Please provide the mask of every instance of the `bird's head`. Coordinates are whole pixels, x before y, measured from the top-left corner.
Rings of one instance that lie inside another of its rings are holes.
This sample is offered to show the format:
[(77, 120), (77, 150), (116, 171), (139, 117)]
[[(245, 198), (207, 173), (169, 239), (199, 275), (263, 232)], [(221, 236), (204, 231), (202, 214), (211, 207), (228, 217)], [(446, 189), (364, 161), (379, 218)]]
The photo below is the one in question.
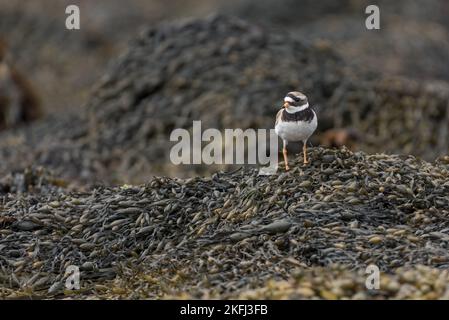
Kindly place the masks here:
[(284, 108), (289, 109), (289, 108), (293, 109), (302, 108), (306, 108), (308, 105), (308, 100), (306, 96), (302, 93), (297, 91), (292, 91), (294, 92), (289, 92), (284, 98)]

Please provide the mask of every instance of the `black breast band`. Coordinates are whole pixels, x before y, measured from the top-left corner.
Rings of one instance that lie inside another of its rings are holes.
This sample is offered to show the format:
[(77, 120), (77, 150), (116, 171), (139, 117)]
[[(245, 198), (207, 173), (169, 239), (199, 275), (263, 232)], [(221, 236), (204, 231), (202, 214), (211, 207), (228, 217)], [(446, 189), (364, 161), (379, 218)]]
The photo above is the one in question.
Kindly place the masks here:
[(311, 108), (309, 107), (305, 109), (294, 113), (290, 113), (285, 110), (283, 110), (281, 120), (287, 122), (303, 121), (307, 122), (311, 122), (314, 118), (314, 114)]

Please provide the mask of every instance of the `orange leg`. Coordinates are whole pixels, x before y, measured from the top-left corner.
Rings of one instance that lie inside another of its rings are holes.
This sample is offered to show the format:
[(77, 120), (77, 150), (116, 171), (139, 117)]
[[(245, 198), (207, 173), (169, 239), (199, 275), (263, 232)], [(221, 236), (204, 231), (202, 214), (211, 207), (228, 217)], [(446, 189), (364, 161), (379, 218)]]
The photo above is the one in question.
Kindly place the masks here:
[(286, 171), (288, 171), (290, 169), (288, 164), (288, 160), (287, 151), (286, 147), (284, 146), (283, 150), (283, 154), (285, 166)]
[(303, 145), (303, 150), (304, 164), (308, 164), (309, 163), (307, 157), (307, 151), (306, 140)]

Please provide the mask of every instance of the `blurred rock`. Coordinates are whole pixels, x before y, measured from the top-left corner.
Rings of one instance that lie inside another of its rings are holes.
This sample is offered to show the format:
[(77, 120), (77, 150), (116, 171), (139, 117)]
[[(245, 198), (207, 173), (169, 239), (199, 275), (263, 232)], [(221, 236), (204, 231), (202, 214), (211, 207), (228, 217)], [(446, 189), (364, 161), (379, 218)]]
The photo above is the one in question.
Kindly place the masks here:
[(88, 104), (90, 115), (90, 140), (101, 156), (100, 161), (114, 165), (114, 171), (121, 170), (128, 176), (142, 177), (142, 172), (152, 172), (169, 174), (202, 173), (206, 166), (173, 166), (168, 157), (172, 145), (169, 140), (171, 131), (176, 128), (190, 129), (194, 120), (202, 120), (202, 130), (209, 128), (225, 129), (273, 128), (275, 114), (280, 107), (284, 93), (300, 88), (310, 97), (312, 104), (323, 103), (331, 96), (343, 76), (343, 61), (327, 48), (307, 46), (285, 33), (272, 33), (239, 19), (223, 16), (212, 16), (208, 18), (163, 25), (145, 31), (140, 37), (106, 74)]
[(318, 133), (312, 141), (316, 144), (320, 142), (320, 133), (330, 129), (351, 127), (359, 136), (352, 134), (335, 145), (347, 144), (354, 148), (378, 152), (388, 152), (419, 155), (429, 160), (446, 153), (449, 147), (445, 134), (449, 130), (448, 111), (449, 86), (444, 83), (420, 83), (401, 78), (390, 78), (348, 67), (325, 42), (308, 45), (285, 33), (269, 32), (237, 19), (219, 16), (207, 19), (164, 25), (144, 32), (138, 41), (134, 42), (127, 53), (112, 67), (98, 87), (88, 105), (90, 112), (90, 139), (103, 158), (101, 163), (110, 163), (124, 171), (124, 175), (138, 177), (143, 172), (157, 171), (172, 175), (182, 175), (192, 170), (197, 173), (205, 172), (201, 166), (171, 166), (168, 157), (170, 148), (169, 135), (174, 128), (191, 128), (193, 120), (202, 120), (202, 128), (272, 128), (274, 115), (283, 93), (295, 89), (306, 92), (319, 115)]
[[(169, 159), (170, 148), (176, 143), (170, 141), (170, 134), (174, 128), (190, 129), (194, 120), (202, 120), (202, 129), (273, 128), (275, 115), (286, 92), (297, 89), (305, 92), (319, 117), (318, 129), (311, 142), (314, 146), (323, 143), (330, 146), (348, 145), (355, 150), (363, 150), (373, 153), (379, 152), (412, 154), (431, 161), (447, 153), (449, 143), (446, 137), (449, 130), (448, 107), (449, 87), (447, 83), (431, 81), (419, 82), (404, 78), (388, 77), (347, 65), (327, 42), (318, 41), (310, 45), (285, 32), (270, 31), (236, 18), (218, 15), (203, 19), (192, 19), (181, 22), (162, 24), (146, 30), (131, 43), (126, 53), (118, 58), (95, 87), (87, 104), (74, 112), (63, 114), (55, 114), (29, 128), (6, 133), (0, 137), (0, 171), (20, 170), (29, 165), (42, 165), (55, 171), (58, 175), (85, 183), (142, 183), (153, 175), (190, 176), (217, 171), (217, 166), (195, 165), (173, 165)], [(359, 134), (358, 139), (334, 139), (325, 143), (325, 131), (350, 127)], [(299, 151), (298, 146), (292, 146), (294, 152)]]
[(447, 154), (449, 147), (447, 136), (449, 131), (449, 85), (444, 82), (420, 82), (406, 79), (374, 76), (373, 78), (360, 74), (355, 78), (347, 77), (335, 91), (333, 96), (327, 103), (328, 108), (321, 122), (321, 130), (351, 127), (360, 133), (360, 139), (356, 144), (357, 148), (374, 153), (378, 152), (412, 154), (428, 160), (435, 160), (438, 156)]
[(0, 130), (10, 127), (16, 126), (23, 123), (27, 123), (36, 119), (41, 115), (41, 111), (39, 101), (37, 95), (28, 80), (9, 62), (7, 52), (6, 46), (0, 38)]
[[(103, 73), (110, 59), (115, 58), (127, 45), (128, 41), (134, 37), (144, 25), (155, 24), (164, 19), (169, 19), (209, 11), (217, 0), (175, 0), (168, 2), (160, 0), (129, 0), (124, 7), (122, 0), (95, 1), (85, 0), (38, 0), (30, 1), (10, 0), (0, 2), (0, 36), (9, 41), (11, 53), (15, 56), (15, 64), (22, 70), (26, 70), (26, 77), (41, 85), (39, 91), (45, 111), (54, 112), (64, 112), (77, 109), (84, 103), (90, 92), (91, 87)], [(70, 31), (65, 28), (65, 10), (68, 5), (79, 5), (81, 12), (81, 30)]]
[[(444, 0), (428, 0), (424, 6), (421, 0), (403, 0), (395, 1), (379, 0), (374, 2), (366, 0), (348, 0), (340, 1), (326, 0), (322, 1), (300, 0), (264, 0), (258, 1), (244, 0), (242, 1), (229, 1), (222, 5), (224, 11), (256, 23), (289, 31), (293, 34), (313, 42), (319, 39), (324, 39), (330, 42), (333, 48), (341, 54), (347, 62), (357, 66), (385, 74), (419, 78), (449, 80), (449, 71), (447, 62), (449, 58), (449, 25), (447, 17), (449, 13), (449, 3)], [(379, 5), (381, 17), (381, 30), (368, 31), (365, 26), (365, 8), (372, 4)]]
[(340, 148), (344, 146), (348, 147), (350, 150), (354, 149), (357, 144), (360, 140), (361, 135), (355, 130), (350, 128), (346, 129), (336, 128), (335, 129), (331, 129), (324, 132), (320, 137), (320, 145), (330, 148)]
[(68, 184), (64, 180), (54, 177), (51, 172), (41, 167), (31, 167), (20, 171), (12, 172), (0, 178), (0, 195), (8, 194), (34, 193), (56, 191), (61, 188), (67, 188)]

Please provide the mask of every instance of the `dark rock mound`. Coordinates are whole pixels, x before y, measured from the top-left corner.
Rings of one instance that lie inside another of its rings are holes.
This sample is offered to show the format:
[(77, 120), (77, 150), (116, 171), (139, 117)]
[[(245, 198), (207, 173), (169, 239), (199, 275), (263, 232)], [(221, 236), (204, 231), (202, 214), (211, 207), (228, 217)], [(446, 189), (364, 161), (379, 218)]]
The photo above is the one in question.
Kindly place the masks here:
[(341, 66), (343, 62), (328, 48), (308, 46), (286, 34), (268, 33), (258, 27), (234, 18), (215, 16), (206, 19), (166, 25), (145, 31), (138, 40), (133, 43), (128, 51), (107, 74), (92, 97), (88, 106), (93, 120), (90, 133), (101, 155), (106, 155), (104, 161), (125, 164), (124, 170), (136, 170), (136, 174), (149, 171), (166, 172), (170, 147), (169, 134), (175, 128), (191, 128), (193, 120), (202, 120), (202, 128), (273, 128), (275, 112), (280, 108), (284, 94), (294, 89), (300, 89), (308, 94), (313, 104), (322, 103), (331, 97), (343, 73)]
[(217, 168), (211, 166), (173, 165), (169, 160), (170, 149), (176, 142), (170, 142), (170, 134), (174, 128), (191, 129), (193, 120), (202, 120), (202, 129), (273, 128), (275, 116), (284, 94), (293, 89), (305, 92), (319, 116), (319, 126), (312, 144), (346, 144), (346, 138), (357, 137), (354, 148), (376, 152), (390, 152), (416, 155), (432, 161), (438, 156), (447, 154), (448, 106), (449, 89), (447, 84), (430, 82), (420, 83), (401, 78), (389, 78), (346, 66), (330, 46), (322, 42), (310, 46), (285, 33), (269, 32), (235, 18), (216, 16), (209, 18), (159, 26), (146, 31), (130, 45), (128, 52), (118, 59), (99, 83), (85, 108), (81, 108), (74, 114), (56, 114), (30, 128), (6, 133), (0, 138), (0, 170), (7, 172), (33, 164), (46, 166), (64, 177), (90, 183), (101, 181), (105, 183), (143, 182), (153, 175), (184, 176), (214, 172)]
[[(88, 95), (90, 87), (102, 73), (110, 57), (117, 55), (117, 49), (109, 36), (95, 30), (86, 15), (79, 32), (68, 31), (65, 27), (65, 7), (73, 2), (65, 1), (41, 1), (25, 2), (19, 1), (1, 2), (0, 7), (0, 36), (8, 43), (11, 59), (22, 72), (26, 78), (36, 84), (36, 88), (42, 101), (42, 107), (47, 111), (61, 110), (66, 111), (71, 107), (76, 108), (83, 102)], [(83, 13), (90, 9), (83, 7)]]
[(133, 178), (149, 172), (182, 175), (191, 170), (197, 173), (205, 172), (202, 167), (172, 167), (168, 160), (170, 147), (169, 134), (175, 128), (191, 128), (193, 120), (201, 120), (203, 128), (272, 128), (274, 117), (284, 93), (294, 88), (306, 92), (319, 115), (320, 123), (314, 144), (321, 142), (320, 133), (332, 128), (348, 128), (358, 136), (357, 147), (372, 152), (391, 152), (412, 154), (432, 159), (447, 152), (448, 147), (444, 136), (448, 129), (448, 85), (432, 83), (420, 84), (406, 79), (389, 78), (352, 68), (345, 68), (343, 62), (325, 42), (309, 46), (285, 33), (269, 33), (235, 18), (215, 16), (208, 19), (161, 26), (144, 32), (109, 72), (100, 84), (89, 104), (91, 115), (90, 139), (101, 156), (100, 162), (126, 171), (125, 175)]
[(356, 83), (351, 77), (343, 81), (332, 97), (327, 103), (326, 115), (322, 115), (321, 130), (328, 128), (354, 128), (358, 138), (357, 147), (369, 152), (380, 152), (410, 154), (416, 155), (428, 160), (435, 160), (438, 156), (446, 155), (449, 149), (449, 142), (447, 138), (449, 131), (449, 87), (447, 83), (441, 82), (420, 82), (399, 78), (393, 78), (375, 77), (369, 80), (359, 77)]
[[(449, 11), (449, 3), (444, 0), (428, 0), (424, 6), (421, 0), (407, 0), (393, 1), (379, 0), (374, 2), (366, 0), (352, 1), (340, 1), (326, 0), (322, 1), (302, 0), (282, 0), (278, 1), (264, 0), (258, 1), (244, 0), (235, 2), (229, 1), (223, 6), (224, 11), (250, 21), (267, 26), (280, 28), (288, 30), (295, 34), (310, 40), (325, 39), (331, 42), (334, 49), (344, 57), (346, 61), (360, 67), (365, 67), (386, 74), (391, 74), (419, 78), (448, 80), (449, 71), (447, 62), (449, 58), (449, 46), (448, 42), (449, 26), (447, 15)], [(368, 31), (365, 26), (365, 20), (367, 16), (365, 12), (366, 7), (372, 4), (376, 5), (380, 8), (381, 30)]]

